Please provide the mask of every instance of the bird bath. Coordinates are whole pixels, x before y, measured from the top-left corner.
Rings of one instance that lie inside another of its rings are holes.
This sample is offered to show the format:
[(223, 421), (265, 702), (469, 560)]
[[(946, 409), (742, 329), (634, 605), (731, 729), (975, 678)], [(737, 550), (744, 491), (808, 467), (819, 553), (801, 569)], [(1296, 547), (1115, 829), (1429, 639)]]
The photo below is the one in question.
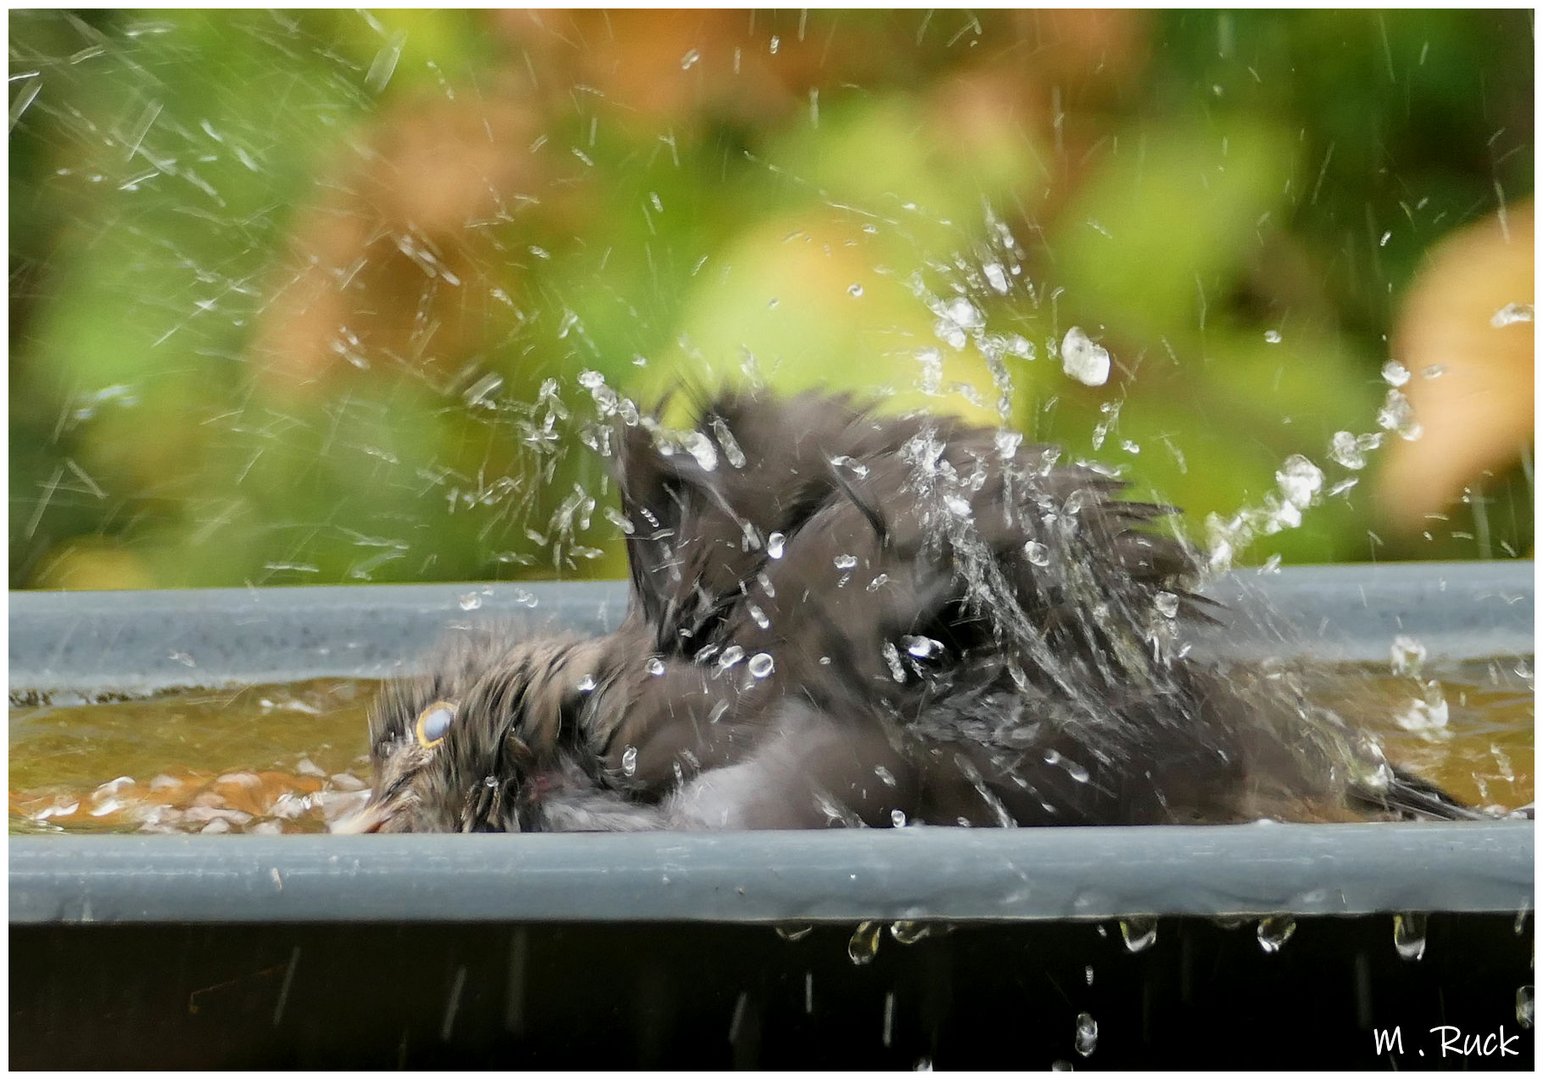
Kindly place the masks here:
[[(1473, 823), (978, 830), (919, 828), (791, 833), (401, 836), (12, 835), (11, 840), (12, 1064), (20, 1067), (508, 1064), (517, 1066), (1046, 1067), (1059, 1060), (1106, 1067), (1365, 1066), (1389, 1059), (1373, 1033), (1402, 1030), (1401, 1065), (1480, 1064), (1442, 1051), (1437, 1024), (1511, 1039), (1483, 1063), (1530, 1066), (1532, 823), (1499, 820)], [(599, 633), (622, 617), (624, 590), (612, 584), (499, 585), (11, 595), (12, 709), (202, 688), (388, 678), (404, 672), (449, 626), (518, 618)], [(1417, 638), (1433, 668), (1488, 659), (1533, 662), (1532, 563), (1299, 567), (1268, 578), (1235, 576), (1209, 591), (1220, 600), (1259, 589), (1268, 603), (1241, 602), (1195, 648), (1242, 660), (1284, 654), (1316, 664), (1386, 664), (1395, 637)], [(1265, 623), (1296, 627), (1284, 639)]]

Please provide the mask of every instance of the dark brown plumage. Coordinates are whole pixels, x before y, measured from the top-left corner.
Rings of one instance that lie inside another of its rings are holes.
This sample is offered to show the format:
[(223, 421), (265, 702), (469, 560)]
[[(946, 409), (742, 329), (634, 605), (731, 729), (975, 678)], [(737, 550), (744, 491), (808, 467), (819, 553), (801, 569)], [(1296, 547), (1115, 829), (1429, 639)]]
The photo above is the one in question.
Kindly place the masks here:
[(671, 440), (650, 419), (620, 430), (618, 470), (631, 573), (630, 615), (607, 637), (519, 640), (488, 630), (452, 642), (427, 677), (388, 687), (370, 719), (376, 778), (369, 804), (340, 831), (599, 830), (929, 824), (1003, 825), (1190, 822), (1468, 814), (1438, 791), (1390, 768), (1375, 745), (1311, 704), (1285, 672), (1217, 673), (1178, 655), (1178, 622), (1206, 614), (1191, 592), (1196, 561), (1178, 535), (1159, 531), (1169, 508), (1119, 499), (1120, 482), (1015, 436), (928, 414), (883, 418), (843, 397), (725, 395), (707, 407), (693, 430)]

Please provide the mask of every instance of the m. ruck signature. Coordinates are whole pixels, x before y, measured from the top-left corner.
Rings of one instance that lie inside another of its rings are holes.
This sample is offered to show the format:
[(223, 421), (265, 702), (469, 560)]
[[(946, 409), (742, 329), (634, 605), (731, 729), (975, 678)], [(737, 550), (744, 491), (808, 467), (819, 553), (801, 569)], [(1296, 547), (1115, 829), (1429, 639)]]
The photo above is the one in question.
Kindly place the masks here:
[[(1520, 1052), (1514, 1045), (1520, 1037), (1517, 1033), (1507, 1034), (1503, 1024), (1497, 1030), (1480, 1033), (1465, 1033), (1455, 1025), (1438, 1025), (1427, 1030), (1437, 1041), (1436, 1053), (1443, 1058), (1454, 1056), (1464, 1057), (1519, 1056)], [(1372, 1030), (1375, 1052), (1379, 1055), (1390, 1053), (1400, 1055), (1406, 1054), (1401, 1027), (1396, 1025), (1391, 1028), (1376, 1028)], [(1426, 1048), (1415, 1046), (1414, 1051), (1420, 1057), (1426, 1056)]]

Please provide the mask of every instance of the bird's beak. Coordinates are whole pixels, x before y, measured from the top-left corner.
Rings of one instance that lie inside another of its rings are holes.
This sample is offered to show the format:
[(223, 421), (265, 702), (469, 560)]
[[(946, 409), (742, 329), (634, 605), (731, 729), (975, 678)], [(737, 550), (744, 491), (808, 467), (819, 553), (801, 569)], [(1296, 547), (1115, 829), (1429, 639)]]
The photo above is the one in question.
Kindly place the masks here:
[(351, 813), (329, 823), (328, 828), (329, 832), (337, 834), (352, 834), (373, 833), (381, 831), (391, 816), (389, 810), (383, 803), (371, 801)]

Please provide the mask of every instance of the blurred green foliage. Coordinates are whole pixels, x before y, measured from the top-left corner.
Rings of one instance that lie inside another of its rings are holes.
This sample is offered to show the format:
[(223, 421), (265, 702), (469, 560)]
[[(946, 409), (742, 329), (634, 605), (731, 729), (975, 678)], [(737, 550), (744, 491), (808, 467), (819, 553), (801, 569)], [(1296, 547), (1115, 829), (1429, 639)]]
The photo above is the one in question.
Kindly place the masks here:
[[(1373, 432), (1396, 302), (1436, 239), (1532, 192), (1532, 29), (1530, 12), (792, 13), (201, 12), (11, 12), (11, 586), (132, 587), (620, 575), (623, 566), (594, 416), (607, 386), (642, 403), (750, 377), (782, 389), (829, 385), (996, 420), (998, 398), (1023, 431), (1123, 468), (1138, 488), (1186, 507), (1192, 525), (1261, 502), (1287, 456), (1303, 453), (1341, 480), (1324, 451), (1334, 431)], [(1305, 561), (1480, 555), (1458, 519), (1428, 537), (1374, 536), (1367, 475), (1246, 555)], [(1530, 474), (1494, 483), (1487, 541), (1524, 554), (1532, 544)], [(1074, 324), (1111, 349), (1116, 376), (1090, 388), (1066, 378), (1053, 352)], [(981, 316), (957, 349), (937, 307), (958, 296)], [(1034, 360), (1010, 353), (990, 363), (1013, 335), (1032, 345)]]

